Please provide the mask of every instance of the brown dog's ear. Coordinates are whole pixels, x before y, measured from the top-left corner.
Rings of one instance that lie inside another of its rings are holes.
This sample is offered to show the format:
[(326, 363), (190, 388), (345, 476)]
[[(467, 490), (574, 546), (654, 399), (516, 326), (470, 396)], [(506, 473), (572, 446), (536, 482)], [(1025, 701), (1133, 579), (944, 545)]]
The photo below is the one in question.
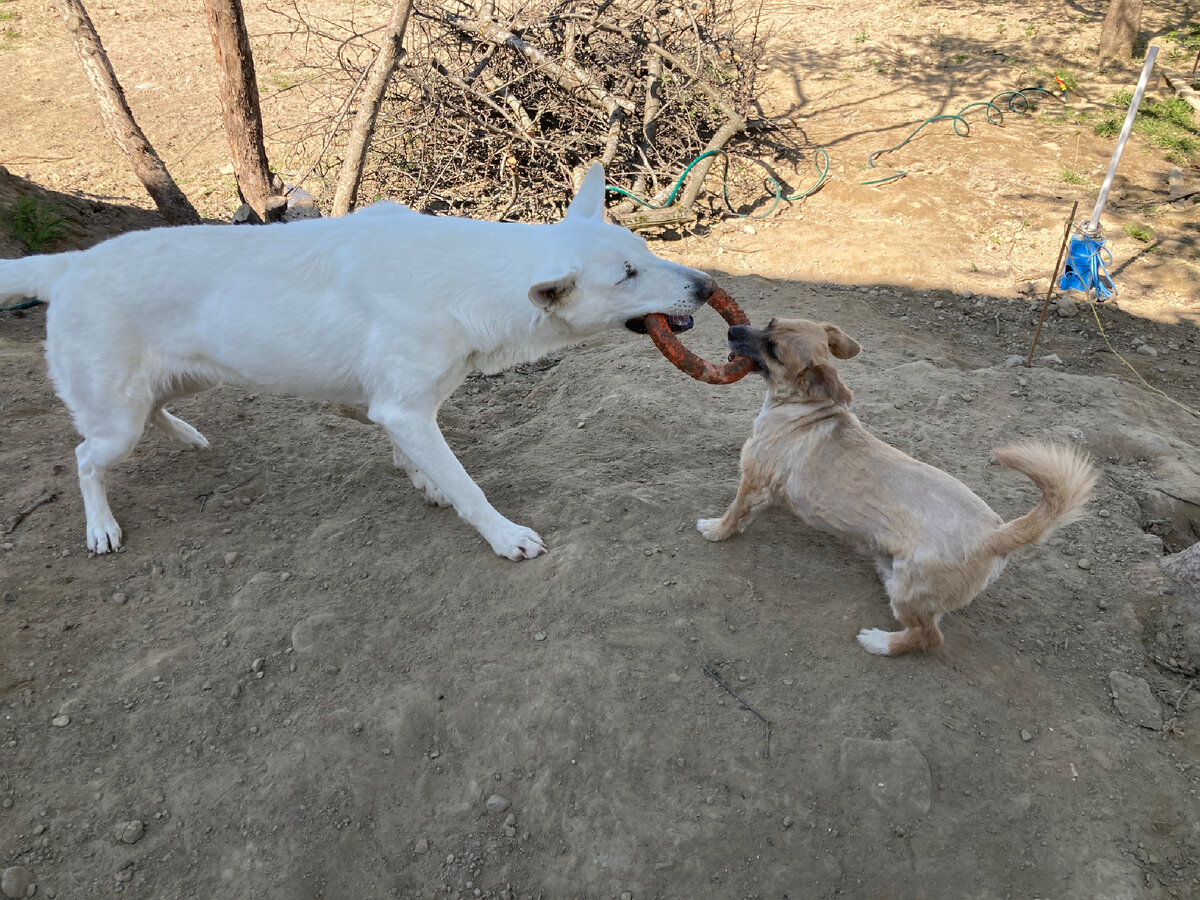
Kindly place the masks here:
[(832, 365), (824, 364), (816, 364), (805, 370), (805, 376), (807, 383), (807, 389), (810, 396), (827, 398), (844, 407), (848, 407), (853, 398), (852, 392), (841, 380), (836, 370)]
[(834, 324), (826, 323), (821, 326), (825, 329), (830, 350), (837, 359), (848, 359), (857, 355), (861, 349), (860, 345)]

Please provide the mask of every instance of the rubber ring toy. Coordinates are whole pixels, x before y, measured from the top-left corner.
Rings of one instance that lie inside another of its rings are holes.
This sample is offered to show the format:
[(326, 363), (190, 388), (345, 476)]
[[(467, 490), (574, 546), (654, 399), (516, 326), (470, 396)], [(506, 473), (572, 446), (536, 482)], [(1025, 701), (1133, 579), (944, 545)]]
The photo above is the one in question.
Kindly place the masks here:
[[(670, 329), (666, 316), (659, 314), (649, 314), (644, 319), (648, 334), (664, 357), (682, 371), (693, 378), (706, 383), (720, 385), (733, 383), (746, 376), (753, 368), (753, 361), (746, 357), (738, 356), (723, 364), (715, 364), (694, 354), (685, 347)], [(749, 325), (749, 318), (723, 289), (717, 288), (707, 302), (730, 325)]]

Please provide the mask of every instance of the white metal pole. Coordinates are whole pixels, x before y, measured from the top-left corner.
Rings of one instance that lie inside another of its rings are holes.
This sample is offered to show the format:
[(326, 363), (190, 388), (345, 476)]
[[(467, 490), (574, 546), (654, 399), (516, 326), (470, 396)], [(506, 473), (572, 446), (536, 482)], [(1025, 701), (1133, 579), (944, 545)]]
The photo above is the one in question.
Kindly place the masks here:
[(1099, 221), (1107, 200), (1118, 165), (1147, 85), (1158, 50), (1158, 46), (1150, 46), (1147, 51), (1142, 72), (1130, 105), (1091, 218), (1085, 230), (1086, 234), (1095, 235), (1099, 234)]

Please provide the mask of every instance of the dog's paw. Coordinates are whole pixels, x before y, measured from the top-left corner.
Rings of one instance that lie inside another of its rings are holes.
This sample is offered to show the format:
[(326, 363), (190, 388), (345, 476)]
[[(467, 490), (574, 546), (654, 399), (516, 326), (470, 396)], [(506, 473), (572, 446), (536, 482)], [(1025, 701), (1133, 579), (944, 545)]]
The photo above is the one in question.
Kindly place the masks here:
[(186, 439), (176, 438), (177, 442), (181, 445), (189, 449), (196, 450), (206, 450), (210, 448), (209, 441), (198, 431), (189, 425), (188, 427), (192, 433)]
[(889, 633), (881, 629), (864, 629), (859, 632), (857, 639), (860, 645), (868, 652), (878, 655), (889, 655), (888, 641)]
[(197, 450), (204, 450), (210, 447), (208, 440), (193, 426), (169, 413), (165, 410), (160, 410), (158, 416), (155, 421), (171, 440), (185, 448)]
[(698, 520), (696, 524), (699, 532), (709, 541), (720, 541), (724, 540), (730, 536), (730, 532), (722, 527), (723, 518), (709, 518)]
[(545, 552), (545, 544), (541, 537), (532, 530), (515, 524), (511, 524), (498, 538), (489, 541), (494, 551), (499, 555), (514, 561), (534, 558)]
[(110, 515), (103, 521), (95, 523), (88, 522), (86, 542), (89, 551), (99, 555), (115, 552), (120, 548), (122, 540), (122, 533), (118, 524)]

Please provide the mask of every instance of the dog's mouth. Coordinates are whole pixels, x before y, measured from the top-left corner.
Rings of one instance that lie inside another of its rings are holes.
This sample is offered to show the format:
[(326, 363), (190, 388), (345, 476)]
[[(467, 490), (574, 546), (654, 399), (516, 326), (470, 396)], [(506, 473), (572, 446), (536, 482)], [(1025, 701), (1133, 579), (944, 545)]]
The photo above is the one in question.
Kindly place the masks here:
[(731, 351), (728, 355), (728, 361), (732, 362), (736, 359), (741, 358), (749, 358), (753, 363), (751, 371), (764, 376), (767, 374), (767, 369), (756, 350), (745, 342), (735, 342), (731, 340), (729, 344)]
[[(690, 330), (694, 324), (694, 320), (692, 316), (665, 315), (669, 327), (672, 333), (680, 333)], [(643, 316), (626, 320), (625, 327), (636, 334), (647, 334), (648, 330)]]

